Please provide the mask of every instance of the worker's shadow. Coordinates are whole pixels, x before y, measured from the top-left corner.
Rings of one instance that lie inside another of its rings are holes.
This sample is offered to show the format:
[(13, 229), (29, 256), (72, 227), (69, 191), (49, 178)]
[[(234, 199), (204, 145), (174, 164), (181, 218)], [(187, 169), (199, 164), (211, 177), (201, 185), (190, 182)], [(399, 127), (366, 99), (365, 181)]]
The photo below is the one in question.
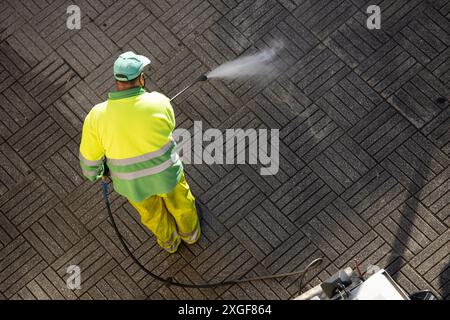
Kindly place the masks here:
[(445, 268), (444, 272), (441, 273), (440, 280), (440, 284), (443, 288), (442, 293), (442, 297), (447, 300), (450, 300), (450, 260), (445, 267)]
[(195, 202), (195, 204), (197, 211), (199, 222), (201, 227), (203, 227), (204, 214), (206, 213), (209, 214), (209, 210), (206, 204), (202, 203), (200, 200), (196, 199)]
[[(423, 204), (421, 204), (423, 189), (434, 177), (430, 177), (432, 163), (437, 155), (429, 150), (440, 150), (435, 146), (426, 150), (430, 152), (428, 156), (420, 158), (423, 164), (420, 168), (414, 167), (414, 175), (409, 177), (410, 182), (405, 186), (409, 194), (408, 200), (404, 202), (397, 210), (402, 214), (398, 224), (397, 233), (394, 238), (394, 243), (390, 244), (393, 249), (386, 263), (386, 267), (391, 274), (393, 274), (393, 278), (397, 280), (400, 271), (408, 259), (406, 250), (410, 250), (406, 247), (414, 232), (414, 222), (419, 210), (422, 210)], [(450, 260), (440, 274), (439, 279), (439, 294), (444, 298), (449, 296), (450, 292), (449, 280), (450, 264)], [(424, 135), (419, 131), (409, 139), (415, 141), (414, 136), (419, 137)], [(418, 290), (430, 290), (436, 292), (436, 290), (429, 288), (418, 288)], [(411, 261), (415, 257), (408, 254)], [(400, 157), (401, 150), (397, 149), (397, 152)], [(448, 101), (443, 102), (449, 107), (448, 106)], [(426, 248), (425, 245), (420, 251)], [(420, 157), (416, 153), (414, 156)], [(439, 105), (443, 108), (445, 106)], [(419, 146), (421, 145), (416, 141)], [(411, 294), (414, 292), (408, 292)]]

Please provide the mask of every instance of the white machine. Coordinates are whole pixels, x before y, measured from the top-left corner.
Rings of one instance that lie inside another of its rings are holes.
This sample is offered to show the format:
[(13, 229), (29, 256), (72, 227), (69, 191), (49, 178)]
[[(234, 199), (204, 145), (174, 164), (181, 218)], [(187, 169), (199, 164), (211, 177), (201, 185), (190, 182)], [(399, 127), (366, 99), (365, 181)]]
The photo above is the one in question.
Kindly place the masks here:
[(410, 300), (409, 296), (405, 292), (389, 275), (386, 270), (382, 269), (374, 273), (364, 280), (361, 280), (350, 267), (348, 267), (334, 275), (319, 285), (315, 287), (295, 298), (295, 300)]

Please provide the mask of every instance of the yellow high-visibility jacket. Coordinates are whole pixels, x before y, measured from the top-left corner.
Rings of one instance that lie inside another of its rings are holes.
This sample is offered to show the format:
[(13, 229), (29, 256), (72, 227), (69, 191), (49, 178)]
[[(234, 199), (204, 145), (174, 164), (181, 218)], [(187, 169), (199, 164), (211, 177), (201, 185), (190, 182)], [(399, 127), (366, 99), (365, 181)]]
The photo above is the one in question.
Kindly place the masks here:
[(134, 88), (124, 91), (110, 92), (108, 100), (93, 107), (84, 120), (80, 149), (80, 162), (83, 173), (89, 180), (94, 181), (100, 178), (104, 170), (104, 161), (106, 160), (116, 192), (137, 203), (152, 195), (168, 193), (173, 189), (181, 178), (183, 167), (180, 159), (176, 151), (176, 145), (172, 135), (175, 125), (175, 119), (173, 109), (168, 98), (157, 92), (148, 93), (143, 88)]

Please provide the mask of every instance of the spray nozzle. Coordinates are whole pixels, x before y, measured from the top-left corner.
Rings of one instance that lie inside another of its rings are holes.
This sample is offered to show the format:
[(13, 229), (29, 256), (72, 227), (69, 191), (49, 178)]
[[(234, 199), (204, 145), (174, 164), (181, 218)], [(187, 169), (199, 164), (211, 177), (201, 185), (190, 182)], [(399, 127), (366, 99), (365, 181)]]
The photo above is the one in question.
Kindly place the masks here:
[(196, 82), (205, 81), (208, 79), (206, 75), (201, 75), (196, 81)]

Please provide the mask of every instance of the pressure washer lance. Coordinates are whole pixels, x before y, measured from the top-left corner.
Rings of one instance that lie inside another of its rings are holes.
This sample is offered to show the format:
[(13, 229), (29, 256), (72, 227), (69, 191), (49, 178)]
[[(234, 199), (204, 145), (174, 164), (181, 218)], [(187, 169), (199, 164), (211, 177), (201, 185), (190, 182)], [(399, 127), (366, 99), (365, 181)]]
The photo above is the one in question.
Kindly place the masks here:
[(322, 257), (314, 260), (309, 264), (308, 264), (304, 270), (287, 273), (271, 275), (256, 277), (223, 281), (214, 283), (198, 284), (194, 284), (178, 282), (173, 277), (164, 278), (157, 275), (145, 267), (134, 255), (129, 248), (119, 231), (112, 213), (109, 200), (108, 192), (108, 177), (102, 175), (102, 188), (105, 205), (114, 230), (122, 245), (128, 254), (132, 259), (142, 270), (155, 279), (166, 284), (168, 287), (172, 285), (174, 286), (186, 288), (210, 288), (222, 286), (229, 286), (241, 283), (258, 281), (271, 279), (282, 278), (290, 276), (301, 275), (300, 279), (302, 282), (306, 274), (311, 268), (319, 266), (323, 261)]
[(201, 75), (201, 76), (197, 78), (194, 82), (189, 85), (182, 90), (170, 99), (171, 102), (173, 100), (180, 95), (188, 89), (195, 84), (199, 82), (206, 81), (208, 79), (206, 75)]

